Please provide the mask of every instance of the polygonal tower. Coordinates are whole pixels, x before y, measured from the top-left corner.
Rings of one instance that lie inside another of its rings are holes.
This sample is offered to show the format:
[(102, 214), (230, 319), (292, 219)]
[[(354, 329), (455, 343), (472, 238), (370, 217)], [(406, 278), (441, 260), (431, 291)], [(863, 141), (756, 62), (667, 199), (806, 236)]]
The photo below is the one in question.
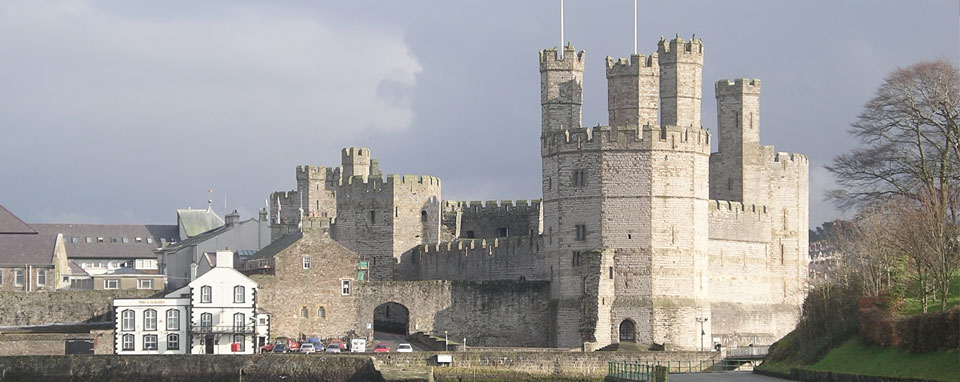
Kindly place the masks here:
[(694, 126), (699, 127), (701, 122), (702, 75), (703, 59), (703, 42), (694, 37), (687, 43), (679, 36), (667, 42), (661, 37), (658, 46), (658, 55), (660, 67), (660, 79), (661, 125)]
[(606, 59), (606, 77), (608, 81), (608, 99), (609, 125), (614, 127), (621, 126), (656, 125), (658, 121), (659, 103), (659, 90), (660, 72), (657, 54), (646, 56), (634, 54), (628, 59), (622, 59), (615, 60), (609, 55)]
[(542, 131), (566, 128), (579, 128), (581, 124), (582, 112), (582, 88), (584, 64), (584, 51), (577, 53), (571, 43), (563, 48), (563, 55), (559, 57), (557, 49), (547, 49), (540, 52), (541, 93), (542, 117)]

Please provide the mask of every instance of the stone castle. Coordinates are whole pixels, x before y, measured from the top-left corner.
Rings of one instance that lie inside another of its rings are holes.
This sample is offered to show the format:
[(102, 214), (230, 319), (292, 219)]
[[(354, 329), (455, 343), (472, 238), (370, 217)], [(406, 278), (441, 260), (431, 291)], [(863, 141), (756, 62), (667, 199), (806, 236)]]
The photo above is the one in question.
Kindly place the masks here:
[(806, 290), (808, 211), (808, 160), (804, 155), (779, 152), (759, 142), (759, 101), (761, 82), (756, 79), (719, 80), (715, 85), (720, 150), (711, 154), (711, 134), (701, 126), (702, 74), (704, 47), (700, 39), (661, 39), (655, 54), (605, 60), (608, 91), (609, 126), (585, 127), (581, 125), (582, 89), (586, 55), (570, 46), (539, 51), (542, 119), (542, 200), (469, 202), (442, 200), (440, 179), (431, 176), (383, 175), (368, 148), (344, 148), (340, 167), (297, 166), (297, 190), (272, 193), (269, 200), (273, 240), (307, 229), (321, 227), (338, 243), (356, 254), (363, 265), (360, 280), (393, 282), (423, 280), (540, 282), (545, 286), (545, 340), (534, 345), (596, 348), (625, 340), (688, 349), (771, 343), (794, 328)]

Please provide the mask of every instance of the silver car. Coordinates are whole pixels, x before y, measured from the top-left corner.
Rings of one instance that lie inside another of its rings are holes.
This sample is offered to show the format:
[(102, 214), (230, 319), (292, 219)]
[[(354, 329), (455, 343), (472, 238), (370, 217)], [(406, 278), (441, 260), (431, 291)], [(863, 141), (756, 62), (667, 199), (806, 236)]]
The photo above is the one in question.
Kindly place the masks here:
[(332, 344), (327, 345), (325, 349), (325, 352), (330, 353), (339, 353), (341, 352), (340, 345), (335, 343), (330, 343)]

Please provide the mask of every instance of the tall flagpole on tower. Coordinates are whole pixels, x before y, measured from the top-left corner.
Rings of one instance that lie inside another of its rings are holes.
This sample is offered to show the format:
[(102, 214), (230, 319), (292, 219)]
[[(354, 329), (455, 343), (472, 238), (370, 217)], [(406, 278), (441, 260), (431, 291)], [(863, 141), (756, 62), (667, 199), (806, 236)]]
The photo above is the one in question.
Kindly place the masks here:
[(634, 22), (634, 55), (638, 55), (638, 40), (637, 42), (638, 36), (637, 38), (638, 32), (638, 0), (634, 0), (634, 15), (635, 13)]
[(561, 35), (560, 33), (561, 42), (559, 52), (559, 56), (562, 60), (563, 57), (564, 47), (565, 42), (564, 39), (564, 4), (563, 0), (560, 0), (560, 29)]

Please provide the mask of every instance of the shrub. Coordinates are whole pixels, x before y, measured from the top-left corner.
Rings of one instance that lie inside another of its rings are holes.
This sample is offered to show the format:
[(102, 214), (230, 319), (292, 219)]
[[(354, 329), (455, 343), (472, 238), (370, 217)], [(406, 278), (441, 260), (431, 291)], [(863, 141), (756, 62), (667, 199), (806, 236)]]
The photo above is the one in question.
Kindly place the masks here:
[(896, 329), (900, 338), (900, 348), (915, 353), (923, 353), (941, 350), (952, 350), (960, 348), (960, 305), (951, 310), (940, 312), (915, 314), (896, 323)]

